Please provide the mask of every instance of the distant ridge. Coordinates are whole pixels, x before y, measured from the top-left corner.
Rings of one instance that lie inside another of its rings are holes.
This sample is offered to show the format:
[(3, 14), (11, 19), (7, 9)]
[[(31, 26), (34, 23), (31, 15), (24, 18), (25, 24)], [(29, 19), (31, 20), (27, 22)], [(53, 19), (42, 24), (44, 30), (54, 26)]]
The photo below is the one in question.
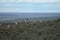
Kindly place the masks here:
[(6, 17), (10, 16), (12, 17), (23, 18), (28, 17), (29, 18), (40, 17), (51, 17), (56, 16), (60, 16), (60, 13), (0, 13), (0, 17), (3, 16), (8, 16)]

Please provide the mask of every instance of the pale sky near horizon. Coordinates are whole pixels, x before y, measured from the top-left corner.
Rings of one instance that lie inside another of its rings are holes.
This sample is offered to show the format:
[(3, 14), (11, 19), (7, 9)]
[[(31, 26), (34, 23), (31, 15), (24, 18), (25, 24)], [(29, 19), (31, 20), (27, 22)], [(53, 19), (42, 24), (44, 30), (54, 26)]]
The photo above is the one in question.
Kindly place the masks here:
[(44, 12), (42, 13), (49, 12), (60, 12), (60, 0), (0, 0), (0, 12)]

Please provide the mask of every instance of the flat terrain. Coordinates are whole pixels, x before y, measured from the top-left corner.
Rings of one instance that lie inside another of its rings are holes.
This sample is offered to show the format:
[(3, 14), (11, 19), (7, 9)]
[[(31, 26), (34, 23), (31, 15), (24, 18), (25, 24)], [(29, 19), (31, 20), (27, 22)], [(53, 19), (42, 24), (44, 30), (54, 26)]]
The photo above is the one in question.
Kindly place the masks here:
[(5, 23), (1, 24), (0, 25), (0, 40), (60, 40), (60, 20), (53, 20), (55, 21), (51, 21), (39, 22), (25, 22), (27, 23), (23, 22), (17, 24), (13, 23), (9, 23), (3, 24)]

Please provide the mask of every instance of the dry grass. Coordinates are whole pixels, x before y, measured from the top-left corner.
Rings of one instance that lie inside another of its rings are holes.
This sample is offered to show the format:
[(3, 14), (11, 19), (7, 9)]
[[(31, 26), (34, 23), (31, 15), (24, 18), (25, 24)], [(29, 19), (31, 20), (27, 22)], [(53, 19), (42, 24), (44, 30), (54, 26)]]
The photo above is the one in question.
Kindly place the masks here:
[[(23, 22), (24, 23), (19, 23), (16, 25), (13, 23), (12, 25), (11, 23), (5, 24), (0, 25), (0, 40), (60, 40), (60, 21), (58, 20), (54, 21), (52, 21), (40, 22), (32, 23), (34, 22), (29, 22), (25, 23)], [(8, 30), (6, 25), (10, 25), (9, 29), (8, 27)]]

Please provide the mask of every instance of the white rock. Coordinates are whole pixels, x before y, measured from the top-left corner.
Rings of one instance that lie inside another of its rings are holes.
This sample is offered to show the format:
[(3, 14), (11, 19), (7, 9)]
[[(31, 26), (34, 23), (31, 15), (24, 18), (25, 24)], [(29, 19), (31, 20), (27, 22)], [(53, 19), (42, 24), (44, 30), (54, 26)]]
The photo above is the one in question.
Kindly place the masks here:
[(24, 20), (26, 24), (27, 21), (28, 20)]
[(15, 22), (16, 25), (19, 23)]
[(39, 21), (42, 22), (44, 21)]

